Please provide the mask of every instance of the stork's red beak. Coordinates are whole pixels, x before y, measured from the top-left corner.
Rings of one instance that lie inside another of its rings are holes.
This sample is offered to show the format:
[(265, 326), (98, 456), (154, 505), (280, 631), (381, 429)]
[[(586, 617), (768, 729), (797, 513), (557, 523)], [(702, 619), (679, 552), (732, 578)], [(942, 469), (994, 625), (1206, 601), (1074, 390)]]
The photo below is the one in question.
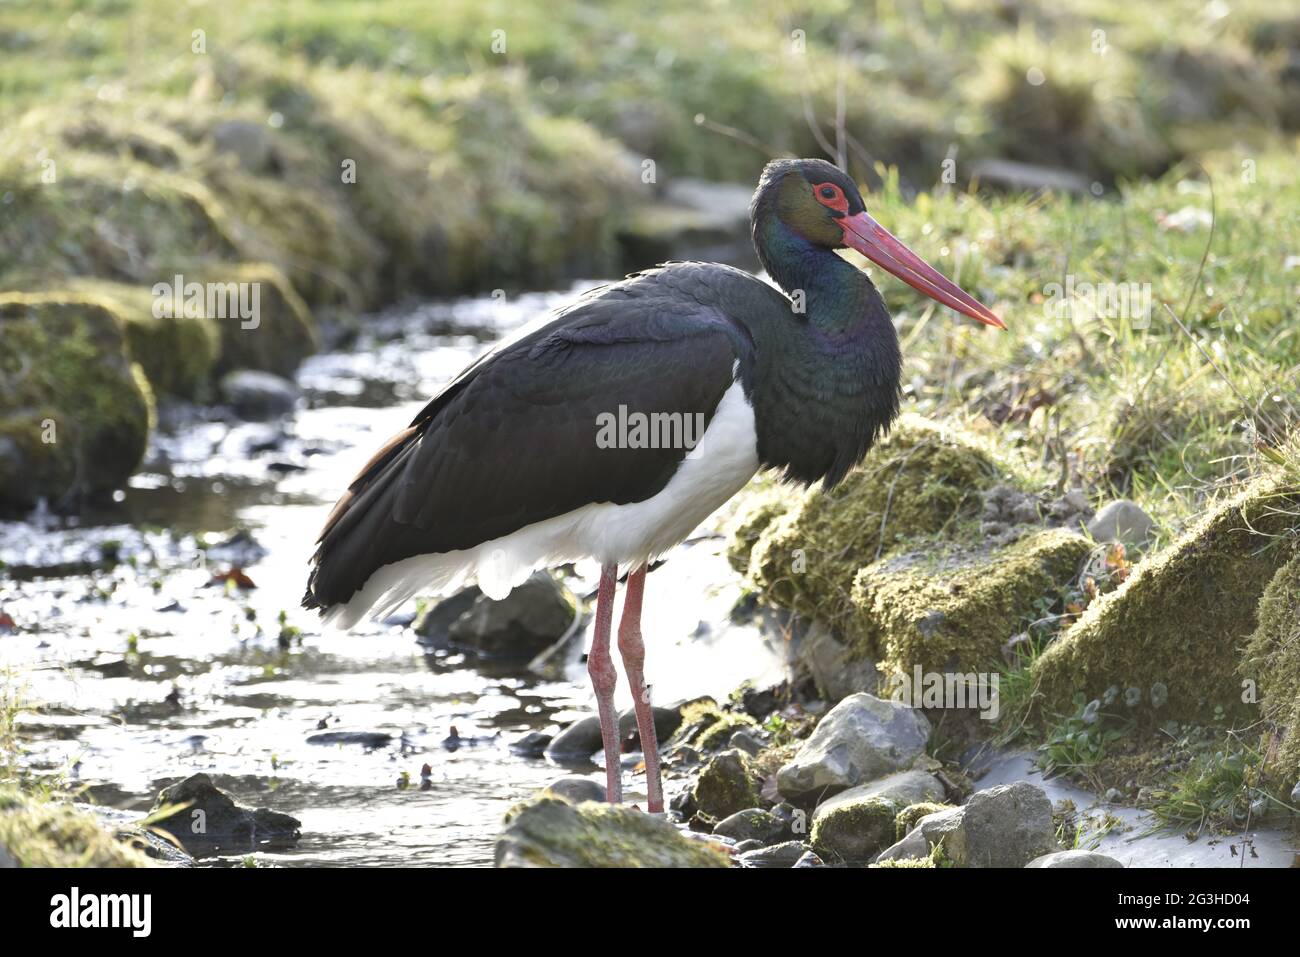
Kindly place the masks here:
[(852, 216), (844, 216), (839, 220), (846, 244), (927, 296), (979, 322), (1002, 329), (1007, 327), (996, 315), (914, 253), (864, 211)]

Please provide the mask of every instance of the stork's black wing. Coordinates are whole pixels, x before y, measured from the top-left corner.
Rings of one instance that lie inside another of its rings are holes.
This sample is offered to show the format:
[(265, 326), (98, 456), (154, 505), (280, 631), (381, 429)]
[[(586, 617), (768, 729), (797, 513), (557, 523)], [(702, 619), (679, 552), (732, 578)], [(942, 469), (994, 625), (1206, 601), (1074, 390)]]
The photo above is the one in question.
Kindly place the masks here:
[(588, 294), (530, 335), (501, 345), (470, 366), (433, 398), (407, 429), (387, 442), (357, 477), (334, 508), (319, 539), (304, 606), (326, 608), (349, 600), (378, 568), (416, 555), (468, 548), (592, 503), (626, 504), (651, 498), (669, 482), (688, 448), (600, 448), (597, 442), (599, 416), (626, 412), (700, 414), (708, 422), (734, 379), (737, 361), (748, 369), (754, 353), (745, 328), (718, 305), (718, 282), (763, 285), (740, 271), (705, 264), (683, 263), (644, 273)]

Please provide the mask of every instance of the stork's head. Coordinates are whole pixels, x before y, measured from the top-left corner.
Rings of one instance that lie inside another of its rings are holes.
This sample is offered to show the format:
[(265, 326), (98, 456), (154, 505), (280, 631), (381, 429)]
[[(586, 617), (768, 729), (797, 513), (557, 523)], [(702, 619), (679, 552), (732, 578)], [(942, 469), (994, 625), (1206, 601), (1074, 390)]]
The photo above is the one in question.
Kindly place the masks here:
[(830, 249), (851, 248), (927, 296), (979, 322), (1000, 328), (1007, 328), (996, 315), (914, 253), (868, 214), (861, 194), (851, 178), (834, 165), (820, 159), (774, 160), (765, 167), (751, 206), (756, 219), (760, 210), (770, 211), (789, 230), (813, 244)]

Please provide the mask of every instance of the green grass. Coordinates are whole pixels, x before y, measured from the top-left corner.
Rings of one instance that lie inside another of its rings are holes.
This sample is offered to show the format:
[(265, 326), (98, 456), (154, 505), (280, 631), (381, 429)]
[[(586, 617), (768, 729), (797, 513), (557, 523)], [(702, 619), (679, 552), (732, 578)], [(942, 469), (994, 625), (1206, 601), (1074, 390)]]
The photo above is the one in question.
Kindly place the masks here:
[(1165, 826), (1183, 828), (1197, 835), (1204, 833), (1223, 834), (1237, 832), (1281, 814), (1300, 813), (1289, 801), (1288, 795), (1268, 785), (1265, 750), (1257, 746), (1246, 733), (1208, 734), (1198, 729), (1175, 726), (1169, 729), (1168, 751), (1184, 756), (1185, 766), (1154, 792), (1150, 808), (1156, 820)]

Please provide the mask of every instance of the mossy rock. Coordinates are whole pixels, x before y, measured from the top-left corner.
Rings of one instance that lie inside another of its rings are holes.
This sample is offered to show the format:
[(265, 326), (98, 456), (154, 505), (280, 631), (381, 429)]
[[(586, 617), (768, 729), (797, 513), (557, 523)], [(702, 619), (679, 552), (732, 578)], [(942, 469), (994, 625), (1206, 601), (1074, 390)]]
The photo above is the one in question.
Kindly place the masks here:
[(1076, 693), (1099, 699), (1109, 686), (1149, 688), (1161, 684), (1167, 693), (1157, 712), (1161, 717), (1202, 721), (1219, 706), (1228, 715), (1250, 716), (1253, 706), (1243, 704), (1240, 666), (1244, 647), (1258, 628), (1257, 609), (1265, 587), (1291, 555), (1286, 539), (1300, 524), (1300, 484), (1283, 476), (1258, 479), (1237, 495), (1217, 506), (1163, 551), (1144, 560), (1118, 589), (1093, 602), (1079, 620), (1054, 642), (1031, 668), (1047, 715), (1073, 712)]
[(991, 450), (972, 436), (911, 414), (900, 417), (888, 439), (870, 452), (866, 460), (833, 490), (787, 491), (787, 508), (767, 494), (755, 511), (746, 511), (738, 534), (732, 536), (732, 564), (747, 569), (750, 579), (768, 601), (835, 626), (852, 611), (851, 590), (857, 572), (911, 538), (947, 531), (962, 523), (974, 524), (981, 508), (980, 491), (1003, 479)]
[(756, 775), (749, 757), (739, 750), (733, 749), (721, 753), (710, 760), (701, 771), (696, 781), (693, 794), (697, 808), (709, 817), (720, 820), (740, 811), (760, 804)]
[(895, 820), (900, 808), (896, 802), (879, 796), (850, 801), (836, 801), (833, 797), (828, 803), (829, 807), (814, 814), (810, 838), (813, 849), (827, 862), (864, 865), (870, 863), (879, 852), (895, 841)]
[(151, 867), (155, 863), (139, 848), (118, 838), (92, 814), (57, 800), (37, 798), (10, 788), (0, 792), (0, 862), (8, 856), (14, 866), (27, 868), (70, 867)]
[(1062, 529), (1036, 531), (1011, 544), (994, 548), (975, 548), (932, 543), (931, 548), (887, 559), (864, 568), (853, 581), (853, 612), (847, 634), (861, 654), (876, 659), (883, 674), (909, 682), (917, 666), (924, 672), (982, 672), (998, 665), (1001, 646), (1034, 617), (1036, 603), (1073, 579), (1092, 546), (1082, 535)]
[(747, 714), (722, 710), (712, 698), (703, 698), (684, 705), (681, 710), (681, 722), (668, 744), (670, 746), (687, 745), (702, 751), (713, 751), (724, 747), (736, 730), (757, 728), (757, 723)]
[(719, 845), (685, 836), (663, 818), (653, 816), (627, 806), (587, 802), (575, 805), (558, 798), (544, 797), (513, 807), (506, 817), (505, 828), (496, 844), (495, 861), (497, 867), (670, 868), (694, 867), (713, 868), (730, 866), (729, 856)]
[(199, 400), (209, 397), (222, 346), (219, 322), (204, 315), (169, 315), (151, 287), (99, 280), (74, 280), (67, 284), (68, 288), (96, 300), (116, 312), (123, 323), (130, 357), (140, 364), (155, 394)]
[(1249, 640), (1241, 670), (1244, 677), (1257, 678), (1264, 716), (1285, 729), (1274, 773), (1288, 789), (1300, 781), (1300, 554), (1296, 554), (1278, 570), (1263, 593), (1257, 607), (1258, 627)]
[(221, 345), (217, 374), (241, 368), (269, 371), (284, 376), (291, 375), (301, 361), (318, 348), (318, 336), (312, 312), (280, 270), (267, 262), (208, 266), (184, 276), (186, 283), (193, 281), (212, 286), (229, 304), (240, 300), (244, 306), (254, 306), (252, 318), (246, 318), (231, 305), (222, 310), (225, 316), (209, 319), (219, 330)]
[(130, 360), (123, 325), (115, 312), (102, 303), (71, 293), (0, 293), (0, 339), (6, 348), (0, 354), (0, 502), (23, 508), (32, 506), (41, 498), (60, 500), (70, 496), (95, 495), (119, 487), (138, 465), (144, 453), (153, 413), (152, 395), (142, 369)]
[(951, 809), (954, 805), (932, 802), (921, 802), (904, 807), (896, 816), (895, 821), (894, 842), (900, 841), (915, 828), (920, 819), (930, 814)]

